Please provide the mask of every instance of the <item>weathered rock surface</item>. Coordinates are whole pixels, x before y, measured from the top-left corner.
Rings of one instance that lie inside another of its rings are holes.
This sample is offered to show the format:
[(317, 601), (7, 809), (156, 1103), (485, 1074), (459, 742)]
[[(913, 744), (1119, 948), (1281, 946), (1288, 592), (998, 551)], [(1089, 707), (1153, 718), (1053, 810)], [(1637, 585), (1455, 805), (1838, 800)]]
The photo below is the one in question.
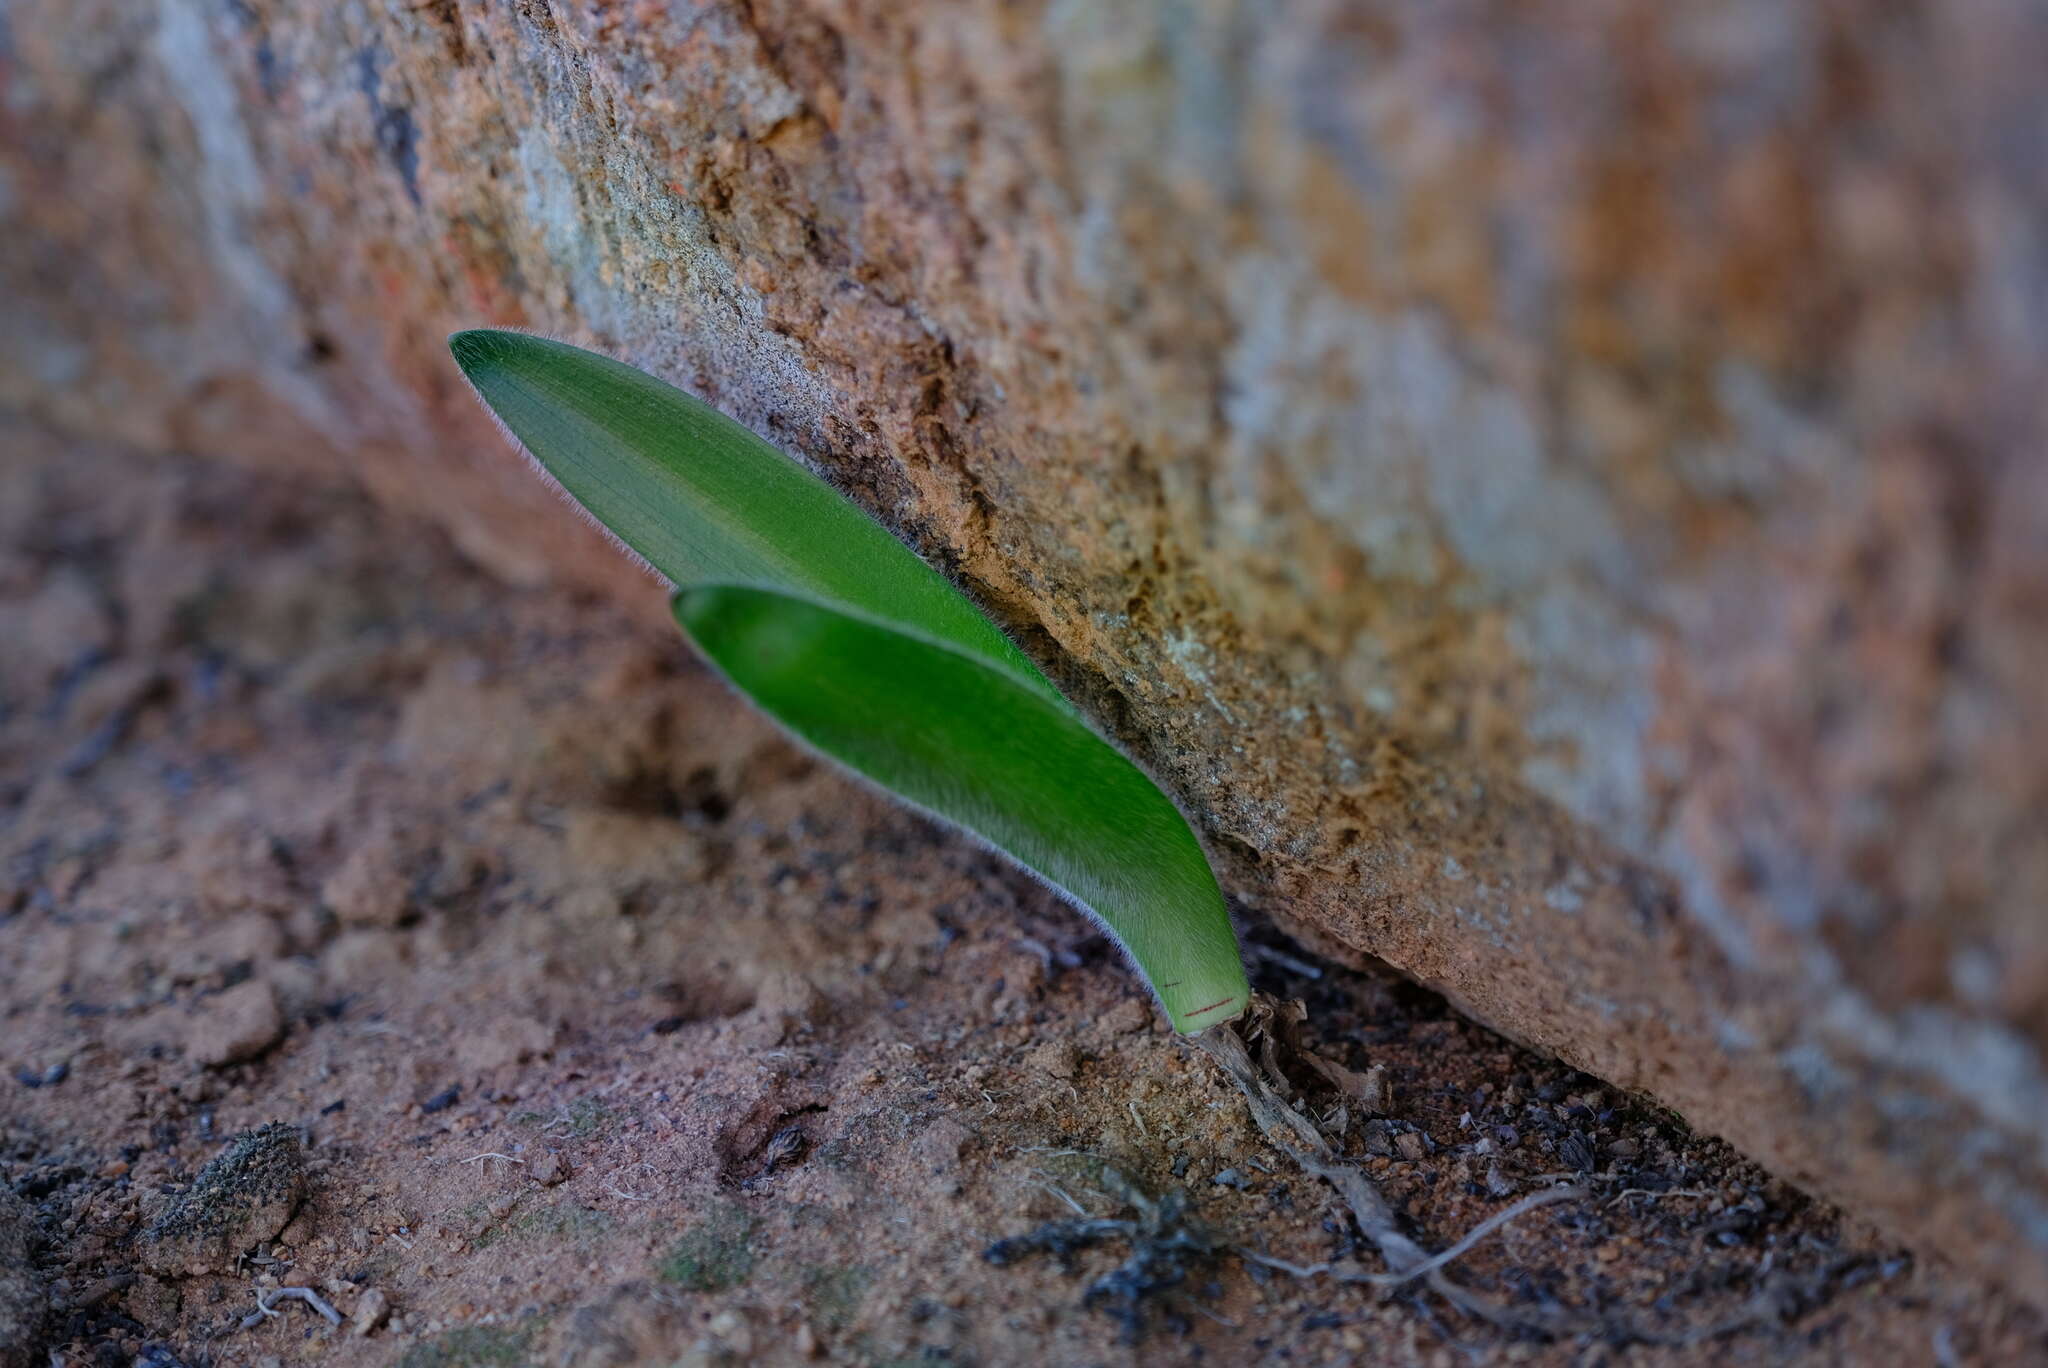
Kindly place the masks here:
[(67, 428), (364, 481), (389, 501), (436, 511), (470, 552), (505, 574), (639, 591), (629, 573), (510, 460), (447, 364), (441, 335), (472, 323), (526, 324), (603, 345), (716, 400), (818, 465), (972, 589), (1186, 800), (1241, 897), (1327, 944), (1383, 956), (1501, 1028), (1671, 1105), (1897, 1232), (2048, 1302), (2048, 461), (2048, 258), (2041, 5), (1651, 4), (1180, 6), (634, 3), (629, 1), (14, 0), (0, 16), (0, 401)]

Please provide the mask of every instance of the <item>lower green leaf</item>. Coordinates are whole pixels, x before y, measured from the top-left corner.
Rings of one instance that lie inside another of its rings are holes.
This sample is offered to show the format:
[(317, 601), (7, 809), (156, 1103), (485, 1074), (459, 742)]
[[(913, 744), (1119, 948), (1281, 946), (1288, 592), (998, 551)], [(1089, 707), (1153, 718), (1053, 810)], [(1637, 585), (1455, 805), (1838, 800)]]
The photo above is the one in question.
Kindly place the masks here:
[(757, 705), (809, 745), (897, 795), (989, 842), (1099, 918), (1151, 982), (1177, 1031), (1197, 1031), (1237, 1016), (1248, 1003), (1248, 988), (1224, 901), (1202, 850), (1179, 811), (1140, 770), (1069, 712), (969, 654), (903, 633), (853, 614), (772, 590), (732, 585), (685, 586), (674, 598), (675, 615), (702, 651)]

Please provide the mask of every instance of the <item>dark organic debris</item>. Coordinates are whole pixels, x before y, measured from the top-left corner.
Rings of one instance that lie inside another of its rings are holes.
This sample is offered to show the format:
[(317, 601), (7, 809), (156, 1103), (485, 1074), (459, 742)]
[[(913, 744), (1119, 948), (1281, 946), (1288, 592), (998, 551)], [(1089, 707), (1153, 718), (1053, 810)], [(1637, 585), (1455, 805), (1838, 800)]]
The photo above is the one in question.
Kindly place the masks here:
[(1048, 1223), (1024, 1234), (996, 1241), (983, 1252), (986, 1262), (1003, 1267), (1035, 1254), (1051, 1254), (1069, 1269), (1075, 1253), (1115, 1239), (1129, 1242), (1130, 1252), (1122, 1263), (1090, 1284), (1083, 1296), (1084, 1305), (1106, 1311), (1118, 1323), (1124, 1342), (1135, 1343), (1144, 1335), (1152, 1305), (1182, 1286), (1195, 1266), (1220, 1252), (1225, 1246), (1190, 1215), (1188, 1194), (1177, 1189), (1153, 1200), (1113, 1170), (1103, 1170), (1102, 1184), (1138, 1214), (1133, 1218), (1084, 1218)]
[[(1853, 1259), (1800, 1274), (1786, 1269), (1762, 1280), (1734, 1312), (1682, 1329), (1667, 1329), (1631, 1315), (1570, 1308), (1544, 1292), (1513, 1305), (1479, 1292), (1450, 1277), (1444, 1269), (1497, 1229), (1538, 1207), (1587, 1197), (1586, 1188), (1562, 1186), (1533, 1192), (1479, 1224), (1442, 1252), (1431, 1256), (1401, 1229), (1396, 1213), (1378, 1187), (1356, 1164), (1337, 1153), (1313, 1120), (1288, 1104), (1289, 1081), (1280, 1065), (1293, 1052), (1303, 1016), (1299, 1003), (1279, 1008), (1257, 997), (1247, 1021), (1225, 1025), (1189, 1039), (1210, 1056), (1239, 1090), (1266, 1139), (1308, 1173), (1332, 1185), (1349, 1208), (1361, 1236), (1387, 1264), (1387, 1272), (1367, 1272), (1348, 1259), (1302, 1267), (1250, 1250), (1238, 1251), (1251, 1263), (1298, 1277), (1320, 1277), (1393, 1289), (1413, 1283), (1426, 1288), (1469, 1316), (1514, 1335), (1601, 1342), (1616, 1346), (1634, 1343), (1679, 1346), (1702, 1344), (1788, 1318), (1818, 1305), (1852, 1278), (1871, 1276)], [(1565, 1157), (1584, 1171), (1597, 1161), (1591, 1140), (1568, 1131)], [(1261, 1058), (1255, 1061), (1242, 1033), (1248, 1031), (1261, 1047)], [(1528, 1293), (1527, 1277), (1510, 1277)]]

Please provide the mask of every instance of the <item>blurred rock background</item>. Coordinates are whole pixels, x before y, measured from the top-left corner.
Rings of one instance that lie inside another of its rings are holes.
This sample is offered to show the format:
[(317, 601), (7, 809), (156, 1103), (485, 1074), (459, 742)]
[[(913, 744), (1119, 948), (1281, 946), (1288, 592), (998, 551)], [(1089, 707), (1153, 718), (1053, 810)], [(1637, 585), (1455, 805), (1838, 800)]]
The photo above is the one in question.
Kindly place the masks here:
[(363, 485), (388, 505), (437, 518), (471, 557), (516, 584), (564, 581), (617, 594), (659, 618), (659, 599), (526, 475), (462, 388), (441, 341), (456, 326), (516, 324), (604, 347), (714, 400), (814, 464), (966, 586), (1183, 800), (1243, 906), (1340, 955), (1383, 958), (1500, 1030), (1656, 1099), (1893, 1233), (2048, 1302), (2048, 470), (2042, 377), (2048, 361), (2048, 8), (2038, 3), (1254, 3), (853, 5), (824, 0), (8, 0), (0, 6), (0, 405), (44, 430)]

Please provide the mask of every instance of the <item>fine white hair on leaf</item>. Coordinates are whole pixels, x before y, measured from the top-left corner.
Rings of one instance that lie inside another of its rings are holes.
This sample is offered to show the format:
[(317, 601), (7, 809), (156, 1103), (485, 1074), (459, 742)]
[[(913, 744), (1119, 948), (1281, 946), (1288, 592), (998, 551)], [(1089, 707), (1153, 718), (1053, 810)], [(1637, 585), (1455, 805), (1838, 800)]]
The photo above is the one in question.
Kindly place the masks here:
[[(542, 484), (568, 506), (583, 521), (598, 531), (613, 547), (669, 592), (679, 587), (578, 500), (505, 422), (464, 368), (458, 364), (457, 368), (493, 426), (539, 478)], [(583, 346), (541, 330), (522, 327), (497, 327), (489, 330), (510, 332), (571, 346)]]

